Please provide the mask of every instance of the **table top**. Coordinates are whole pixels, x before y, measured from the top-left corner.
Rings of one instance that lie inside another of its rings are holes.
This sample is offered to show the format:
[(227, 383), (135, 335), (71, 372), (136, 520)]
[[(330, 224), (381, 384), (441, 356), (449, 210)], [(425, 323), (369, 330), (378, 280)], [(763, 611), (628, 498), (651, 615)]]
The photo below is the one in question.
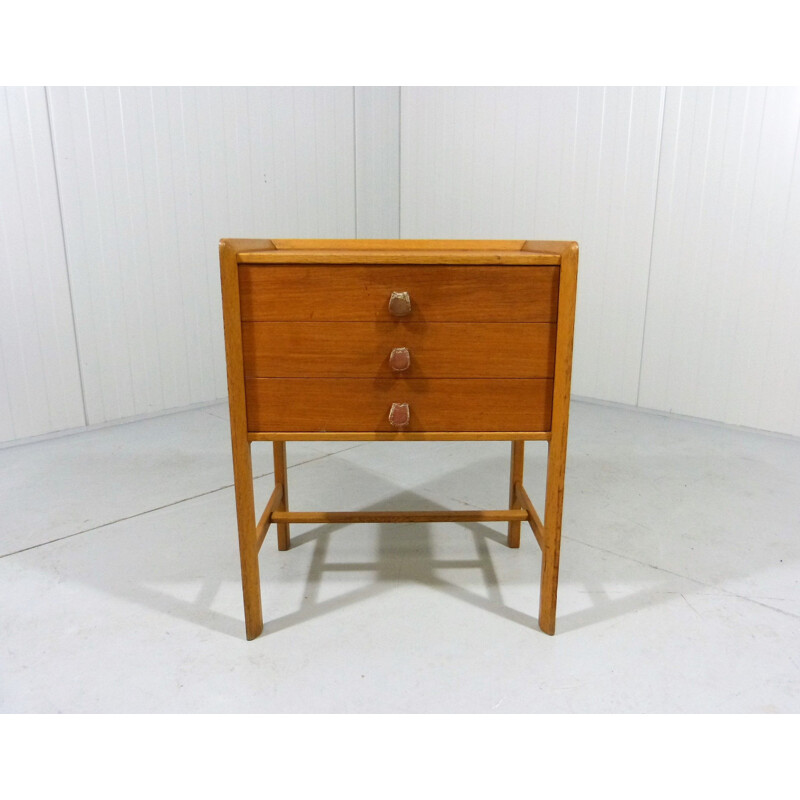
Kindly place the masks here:
[(573, 241), (491, 240), (441, 240), (387, 239), (222, 239), (220, 248), (229, 248), (235, 252), (238, 263), (255, 264), (338, 264), (458, 264), (559, 265), (564, 253), (578, 247)]

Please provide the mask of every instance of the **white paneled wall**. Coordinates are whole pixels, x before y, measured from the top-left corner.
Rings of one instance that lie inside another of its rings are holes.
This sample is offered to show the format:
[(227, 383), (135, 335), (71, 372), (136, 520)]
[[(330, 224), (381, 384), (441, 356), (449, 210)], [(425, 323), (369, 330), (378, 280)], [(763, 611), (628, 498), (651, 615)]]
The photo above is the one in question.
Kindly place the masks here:
[(787, 88), (673, 89), (667, 91), (661, 163), (639, 405), (737, 424), (800, 435), (800, 197), (800, 90)]
[(577, 239), (581, 246), (573, 390), (576, 394), (635, 404), (638, 386), (657, 177), (663, 89), (469, 88), (451, 88), (406, 88), (402, 89), (401, 232), (404, 238), (510, 238)]
[(800, 89), (456, 87), (271, 87), (267, 88), (68, 88), (5, 89), (0, 101), (0, 442), (223, 398), (226, 392), (217, 251), (219, 237), (570, 238), (581, 244), (573, 390), (575, 394), (800, 435), (800, 151)]
[(85, 424), (57, 190), (44, 88), (0, 88), (0, 442), (29, 437), (55, 430), (78, 427)]
[(400, 87), (356, 87), (355, 92), (356, 210), (356, 234), (358, 238), (400, 238), (400, 179), (399, 168), (400, 146)]
[(63, 206), (63, 217), (88, 421), (96, 423), (222, 398), (226, 393), (217, 243), (222, 236), (354, 236), (353, 89), (277, 88), (260, 89), (100, 88), (57, 88), (50, 90), (53, 138)]

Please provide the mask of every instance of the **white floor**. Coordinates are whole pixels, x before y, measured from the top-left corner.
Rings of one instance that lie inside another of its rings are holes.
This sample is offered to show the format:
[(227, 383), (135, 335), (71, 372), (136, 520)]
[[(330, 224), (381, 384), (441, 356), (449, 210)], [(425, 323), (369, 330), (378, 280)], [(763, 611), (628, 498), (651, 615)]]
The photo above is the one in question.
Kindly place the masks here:
[[(504, 524), (294, 526), (292, 550), (279, 553), (271, 530), (261, 555), (266, 632), (251, 643), (244, 634), (226, 407), (221, 405), (0, 450), (0, 712), (800, 712), (800, 441), (582, 402), (573, 403), (568, 463), (557, 634), (550, 638), (537, 630), (539, 549), (527, 528), (519, 551), (504, 546)], [(289, 444), (290, 500), (299, 509), (503, 507), (507, 499), (508, 443)], [(526, 458), (526, 485), (537, 506), (542, 507), (545, 445), (531, 443)], [(271, 445), (255, 444), (256, 489), (262, 506), (271, 488)]]

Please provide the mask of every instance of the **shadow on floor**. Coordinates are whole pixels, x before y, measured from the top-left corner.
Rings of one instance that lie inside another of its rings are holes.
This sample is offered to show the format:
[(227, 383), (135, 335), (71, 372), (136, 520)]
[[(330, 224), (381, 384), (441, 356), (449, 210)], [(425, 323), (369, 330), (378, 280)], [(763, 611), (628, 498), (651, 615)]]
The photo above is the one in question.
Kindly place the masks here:
[[(506, 547), (506, 536), (497, 529), (481, 523), (461, 523), (459, 527), (470, 531), (476, 554), (472, 559), (452, 559), (434, 558), (432, 525), (425, 523), (377, 524), (378, 557), (372, 562), (329, 561), (328, 553), (332, 538), (346, 525), (323, 525), (292, 537), (292, 547), (313, 546), (313, 553), (307, 576), (303, 602), (296, 611), (265, 623), (264, 634), (273, 633), (378, 595), (399, 585), (417, 583), (445, 593), (457, 599), (522, 625), (538, 629), (538, 619), (505, 605), (489, 547), (489, 541)], [(325, 576), (334, 573), (372, 573), (373, 582), (322, 602), (318, 599)], [(400, 508), (422, 510), (445, 510), (444, 506), (431, 503), (429, 499), (412, 492), (404, 492), (385, 502), (375, 504), (364, 511), (386, 511)], [(487, 595), (471, 591), (447, 580), (443, 575), (449, 569), (478, 570)], [(532, 578), (538, 583), (538, 575)]]
[[(608, 463), (601, 461), (599, 447), (574, 448), (567, 467), (567, 510), (563, 546), (573, 548), (569, 562), (562, 557), (561, 596), (565, 587), (565, 564), (572, 575), (581, 575), (589, 606), (557, 613), (557, 636), (666, 602), (677, 594), (676, 586), (710, 587), (727, 578), (751, 575), (766, 567), (769, 550), (753, 550), (749, 532), (765, 510), (735, 488), (753, 471), (744, 458), (721, 460), (727, 434), (695, 430), (696, 426), (657, 451), (635, 430), (630, 433), (637, 458), (606, 452)], [(76, 580), (141, 607), (244, 640), (233, 489), (222, 489), (40, 550), (16, 556), (52, 573), (53, 581)], [(435, 557), (434, 546), (443, 527), (421, 523), (374, 526), (378, 556), (369, 563), (332, 560), (331, 545), (345, 526), (294, 526), (292, 551), (275, 554), (274, 530), (267, 537), (260, 562), (279, 576), (296, 549), (313, 547), (310, 559), (296, 560), (291, 581), (284, 585), (293, 592), (305, 585), (295, 608), (287, 613), (285, 601), (274, 617), (264, 603), (265, 634), (274, 633), (363, 601), (403, 584), (417, 583), (538, 633), (539, 555), (535, 540), (524, 523), (522, 549), (505, 552), (505, 524), (460, 524), (471, 535), (474, 557), (449, 560)], [(358, 448), (346, 454), (334, 454), (290, 470), (292, 508), (307, 508), (304, 497), (326, 502), (313, 492), (324, 483), (353, 488), (351, 498), (384, 497), (362, 510), (439, 509), (446, 507), (430, 500), (431, 495), (464, 508), (457, 498), (474, 498), (482, 475), (492, 480), (491, 493), (495, 498), (507, 479), (507, 448), (494, 447), (490, 458), (451, 458), (447, 467), (418, 478), (423, 495), (412, 488), (398, 492), (397, 482), (389, 474), (393, 461), (378, 471), (365, 467)], [(542, 454), (532, 447), (526, 454), (526, 487), (541, 513)], [(334, 598), (320, 599), (327, 581), (338, 575), (371, 574), (370, 582)], [(496, 568), (502, 553), (504, 574), (515, 563), (515, 581), (526, 589), (524, 601), (510, 604)], [(698, 456), (687, 457), (689, 433), (710, 439)], [(448, 570), (475, 570), (469, 589), (449, 579)], [(705, 475), (711, 467), (720, 471), (720, 480), (692, 483), (692, 475)], [(270, 478), (257, 481), (260, 503), (265, 502)], [(730, 523), (718, 523), (719, 509), (730, 506)], [(723, 546), (730, 557), (720, 574), (718, 555)], [(605, 592), (603, 587), (623, 585), (624, 593)], [(572, 530), (580, 530), (582, 542), (570, 541)], [(262, 583), (268, 588), (267, 570), (262, 565)], [(505, 507), (499, 499), (485, 506)], [(602, 571), (593, 566), (602, 558)], [(307, 563), (307, 574), (297, 572)]]

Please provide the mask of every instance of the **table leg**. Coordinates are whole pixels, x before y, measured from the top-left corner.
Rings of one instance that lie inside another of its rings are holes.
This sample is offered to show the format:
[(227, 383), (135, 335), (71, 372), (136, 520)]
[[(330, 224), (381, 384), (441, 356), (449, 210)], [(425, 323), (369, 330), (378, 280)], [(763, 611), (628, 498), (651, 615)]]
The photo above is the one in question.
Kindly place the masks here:
[[(283, 441), (275, 441), (273, 444), (274, 466), (274, 473), (275, 485), (280, 484), (284, 487), (281, 501), (276, 509), (282, 511), (288, 511), (288, 496), (286, 452), (286, 443)], [(289, 523), (277, 523), (277, 530), (278, 550), (283, 551), (290, 549), (290, 534)]]
[(542, 631), (553, 636), (555, 632), (556, 610), (558, 584), (565, 467), (566, 455), (566, 441), (564, 437), (561, 441), (561, 446), (554, 445), (552, 441), (548, 445), (548, 461), (544, 527), (544, 539), (542, 551), (542, 563), (540, 595), (539, 625)]
[[(512, 440), (511, 453), (510, 478), (510, 492), (509, 509), (521, 508), (516, 496), (516, 486), (517, 482), (521, 483), (523, 479), (524, 461), (524, 440)], [(519, 548), (520, 544), (520, 539), (521, 521), (511, 521), (508, 525), (508, 546), (511, 548)]]
[(256, 530), (251, 452), (250, 444), (244, 441), (234, 442), (233, 453), (233, 461), (241, 572), (247, 640), (252, 640), (261, 634), (263, 627), (258, 549)]

